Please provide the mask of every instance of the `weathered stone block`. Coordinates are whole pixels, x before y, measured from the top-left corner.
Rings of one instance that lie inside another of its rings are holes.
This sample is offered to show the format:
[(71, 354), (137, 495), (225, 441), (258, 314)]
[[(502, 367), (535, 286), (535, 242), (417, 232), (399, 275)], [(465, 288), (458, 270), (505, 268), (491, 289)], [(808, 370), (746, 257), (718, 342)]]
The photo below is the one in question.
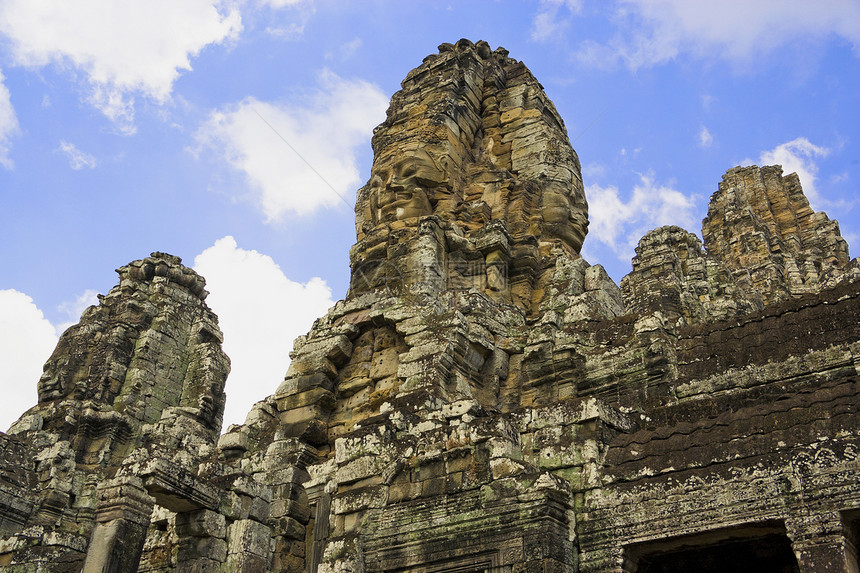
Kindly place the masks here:
[(177, 534), (181, 537), (210, 537), (225, 538), (226, 534), (226, 520), (224, 515), (212, 510), (202, 510), (177, 514), (175, 522)]
[(201, 560), (204, 562), (210, 561), (216, 563), (223, 563), (227, 557), (227, 542), (223, 539), (211, 537), (189, 537), (180, 540), (177, 553), (177, 561), (186, 563)]
[(223, 450), (228, 450), (233, 449), (243, 451), (247, 451), (250, 444), (250, 437), (245, 433), (240, 431), (224, 434), (220, 437), (218, 443), (218, 447)]
[(234, 521), (227, 527), (227, 545), (228, 553), (232, 556), (245, 555), (249, 554), (262, 558), (264, 562), (268, 560), (271, 553), (270, 547), (271, 543), (272, 531), (267, 525), (248, 519)]
[(389, 503), (396, 503), (407, 500), (414, 499), (421, 496), (422, 490), (422, 486), (421, 482), (401, 481), (403, 482), (395, 482), (389, 486)]
[(336, 497), (332, 501), (332, 512), (337, 515), (351, 513), (371, 508), (377, 508), (382, 507), (387, 503), (388, 495), (388, 486), (383, 485), (379, 485), (352, 490)]
[(331, 410), (335, 404), (334, 394), (330, 391), (322, 387), (314, 388), (292, 395), (281, 396), (277, 400), (278, 408), (280, 412), (291, 411), (312, 406), (317, 406), (323, 410)]
[(227, 569), (239, 573), (254, 573), (268, 570), (269, 560), (261, 556), (245, 554), (230, 554), (227, 558), (226, 565)]

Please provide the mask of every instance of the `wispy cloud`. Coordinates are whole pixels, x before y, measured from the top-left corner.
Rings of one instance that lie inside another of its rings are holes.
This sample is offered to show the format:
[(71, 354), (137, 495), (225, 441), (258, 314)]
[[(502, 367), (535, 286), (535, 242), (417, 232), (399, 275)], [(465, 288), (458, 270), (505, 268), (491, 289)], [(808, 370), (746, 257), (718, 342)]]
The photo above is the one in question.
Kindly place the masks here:
[(840, 173), (831, 175), (830, 180), (831, 184), (838, 184), (846, 182), (850, 180), (850, 176), (849, 176), (848, 172), (844, 172)]
[(606, 167), (604, 164), (596, 162), (590, 162), (583, 165), (582, 168), (582, 174), (583, 178), (587, 180), (596, 179), (602, 177), (606, 174)]
[(9, 156), (12, 138), (19, 134), (20, 130), (16, 114), (11, 102), (10, 93), (4, 82), (5, 78), (0, 71), (0, 165), (7, 169), (12, 169), (14, 165)]
[(0, 4), (0, 32), (8, 39), (12, 58), (17, 66), (40, 67), (52, 64), (82, 72), (85, 79), (85, 99), (111, 120), (123, 134), (135, 133), (134, 116), (135, 96), (143, 96), (161, 104), (170, 97), (174, 83), (181, 72), (191, 70), (190, 60), (207, 45), (220, 43), (236, 37), (242, 28), (240, 14), (236, 9), (222, 14), (219, 2), (207, 0), (154, 0), (147, 2), (121, 1), (85, 9), (78, 3), (47, 0), (8, 0)]
[(828, 203), (820, 195), (817, 188), (817, 178), (819, 169), (815, 159), (829, 155), (830, 149), (813, 144), (806, 137), (800, 137), (779, 145), (771, 150), (761, 152), (760, 159), (760, 165), (782, 165), (784, 174), (796, 173), (800, 179), (804, 192), (813, 208), (817, 210), (821, 209)]
[(343, 44), (338, 47), (337, 51), (330, 51), (326, 53), (326, 59), (331, 60), (336, 58), (343, 61), (351, 58), (363, 45), (363, 39), (357, 37), (352, 40)]
[(621, 64), (634, 69), (665, 63), (686, 52), (699, 57), (719, 56), (733, 62), (746, 63), (800, 38), (823, 37), (832, 34), (843, 37), (854, 45), (855, 51), (860, 51), (860, 4), (853, 0), (833, 0), (826, 2), (812, 3), (807, 0), (725, 0), (721, 2), (691, 2), (687, 0), (618, 0), (614, 17), (618, 25), (615, 36), (605, 42), (587, 41), (582, 44), (576, 55), (581, 62), (601, 67), (609, 67)]
[(73, 301), (68, 301), (61, 303), (58, 307), (58, 311), (64, 315), (67, 320), (55, 325), (55, 329), (57, 336), (61, 335), (64, 331), (80, 321), (80, 318), (86, 308), (99, 304), (98, 296), (98, 292), (91, 289), (87, 289)]
[(585, 188), (589, 206), (589, 216), (590, 222), (587, 242), (599, 242), (610, 248), (622, 260), (629, 260), (640, 238), (650, 230), (660, 226), (671, 224), (692, 228), (695, 223), (695, 198), (691, 195), (686, 195), (668, 185), (661, 185), (656, 182), (654, 174), (650, 173), (640, 174), (640, 180), (625, 201), (617, 186), (590, 185)]
[(538, 42), (546, 42), (557, 38), (568, 29), (571, 23), (572, 16), (580, 13), (582, 8), (582, 0), (542, 0), (539, 9), (532, 22), (531, 33), (531, 39)]
[(305, 102), (265, 102), (252, 98), (213, 112), (196, 133), (197, 153), (204, 151), (214, 153), (234, 169), (243, 173), (254, 192), (267, 221), (272, 222), (279, 220), (289, 211), (303, 216), (323, 207), (334, 206), (353, 193), (360, 181), (356, 157), (357, 149), (368, 141), (373, 128), (383, 120), (388, 98), (377, 86), (360, 80), (345, 80), (327, 70), (320, 75), (320, 89)]
[(80, 170), (85, 168), (92, 169), (96, 167), (97, 162), (95, 157), (78, 149), (74, 144), (61, 140), (59, 150), (66, 154), (69, 160), (70, 167), (75, 170)]
[(315, 319), (323, 315), (333, 303), (330, 289), (322, 279), (314, 278), (305, 283), (289, 280), (272, 258), (259, 252), (240, 248), (231, 235), (217, 241), (195, 258), (194, 269), (206, 278), (209, 294), (207, 302), (219, 317), (219, 323), (224, 333), (224, 350), (231, 359), (231, 371), (226, 388), (228, 399), (224, 417), (225, 427), (231, 423), (241, 423), (254, 403), (273, 393), (283, 378), (289, 364), (289, 353), (297, 336), (307, 333)]
[(304, 4), (313, 4), (312, 0), (262, 0), (261, 3), (269, 6), (276, 9), (280, 8), (289, 7), (293, 7)]
[(266, 32), (272, 36), (278, 38), (285, 40), (295, 40), (302, 37), (306, 26), (311, 17), (316, 13), (315, 0), (262, 0), (261, 4), (282, 12), (285, 8), (289, 16), (289, 20), (282, 22), (276, 19), (273, 24), (266, 28)]
[(702, 125), (700, 130), (698, 134), (698, 138), (699, 146), (705, 148), (710, 147), (713, 143), (713, 136), (707, 128), (706, 126)]

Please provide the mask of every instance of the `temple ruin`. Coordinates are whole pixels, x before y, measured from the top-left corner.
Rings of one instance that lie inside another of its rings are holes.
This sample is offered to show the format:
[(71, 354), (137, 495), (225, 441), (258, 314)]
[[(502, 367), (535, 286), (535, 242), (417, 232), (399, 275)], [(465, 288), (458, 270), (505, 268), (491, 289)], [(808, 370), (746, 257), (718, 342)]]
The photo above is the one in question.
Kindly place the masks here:
[(370, 181), (356, 193), (356, 242), (350, 251), (351, 280), (348, 294), (296, 342), (284, 380), (272, 380), (273, 394), (253, 406), (244, 424), (221, 428), (229, 363), (215, 315), (206, 305), (205, 281), (176, 257), (159, 252), (118, 269), (120, 282), (62, 336), (38, 383), (38, 401), (0, 439), (0, 569), (12, 572), (81, 572), (498, 573), (857, 572), (860, 525), (860, 259), (852, 259), (835, 221), (811, 209), (796, 174), (784, 175), (779, 165), (728, 169), (711, 198), (701, 237), (673, 225), (651, 231), (638, 243), (631, 272), (617, 286), (600, 265), (590, 265), (579, 254), (588, 229), (588, 208), (578, 159), (558, 112), (530, 71), (501, 48), (462, 40), (442, 46), (407, 75), (372, 139), (374, 155)]

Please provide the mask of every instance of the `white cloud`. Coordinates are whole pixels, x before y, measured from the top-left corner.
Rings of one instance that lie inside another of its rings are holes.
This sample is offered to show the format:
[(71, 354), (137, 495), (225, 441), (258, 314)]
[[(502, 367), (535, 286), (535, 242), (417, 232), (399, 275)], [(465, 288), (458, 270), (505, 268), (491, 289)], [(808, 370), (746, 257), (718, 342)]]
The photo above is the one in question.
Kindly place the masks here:
[(70, 167), (74, 170), (80, 170), (84, 168), (94, 169), (97, 164), (95, 157), (78, 149), (74, 144), (61, 140), (59, 150), (66, 154), (69, 160)]
[(591, 162), (582, 166), (582, 175), (585, 180), (592, 179), (596, 179), (602, 177), (606, 174), (606, 166), (600, 163), (596, 162)]
[(285, 26), (277, 27), (266, 27), (266, 33), (275, 38), (283, 40), (297, 40), (303, 35), (304, 31), (305, 21), (291, 23)]
[(267, 222), (277, 221), (287, 213), (308, 214), (321, 207), (331, 207), (343, 200), (349, 204), (350, 195), (360, 182), (356, 156), (358, 148), (367, 144), (373, 128), (383, 120), (388, 99), (378, 87), (366, 82), (345, 80), (326, 70), (320, 75), (321, 88), (305, 106), (290, 102), (268, 103), (250, 97), (225, 109), (214, 111), (195, 136), (200, 149), (208, 148), (235, 169), (242, 172), (256, 195)]
[(281, 24), (278, 14), (269, 20), (274, 23), (266, 28), (266, 32), (274, 37), (285, 40), (295, 40), (300, 38), (304, 33), (304, 29), (311, 17), (315, 14), (316, 8), (314, 0), (262, 0), (261, 4), (275, 10), (280, 10), (285, 8), (289, 10), (290, 21)]
[(64, 322), (55, 325), (56, 334), (59, 336), (68, 328), (78, 323), (85, 309), (91, 306), (99, 304), (98, 296), (98, 292), (87, 288), (78, 298), (73, 301), (62, 302), (58, 307), (58, 310), (65, 315), (66, 319)]
[(8, 0), (0, 4), (0, 32), (8, 38), (13, 60), (19, 66), (38, 67), (54, 64), (83, 72), (87, 81), (87, 100), (105, 114), (124, 133), (134, 133), (134, 97), (138, 94), (163, 104), (170, 96), (174, 82), (182, 71), (191, 70), (190, 58), (195, 56), (206, 46), (235, 38), (241, 30), (241, 18), (237, 10), (221, 13), (218, 2), (210, 0), (152, 0), (145, 2), (137, 0), (92, 0), (81, 2), (58, 2), (51, 0)]
[(582, 0), (542, 0), (540, 9), (533, 19), (531, 33), (531, 39), (538, 42), (545, 42), (555, 39), (569, 27), (571, 21), (571, 17), (562, 17), (560, 13), (564, 7), (571, 15), (580, 13), (582, 6)]
[(653, 173), (640, 175), (640, 183), (635, 185), (629, 200), (625, 201), (616, 186), (602, 187), (596, 184), (585, 187), (589, 206), (589, 227), (588, 240), (600, 242), (612, 249), (621, 260), (629, 260), (632, 256), (639, 239), (652, 229), (665, 225), (677, 225), (689, 229), (694, 225), (695, 200), (693, 196), (686, 195), (668, 186), (656, 184)]
[(15, 112), (10, 100), (10, 92), (3, 82), (5, 78), (0, 71), (0, 165), (2, 165), (7, 169), (13, 169), (13, 163), (9, 156), (10, 149), (11, 145), (10, 140), (20, 132), (19, 126)]
[(41, 375), (43, 364), (47, 361), (57, 342), (57, 337), (54, 328), (34, 303), (30, 296), (15, 290), (0, 290), (0, 389), (4, 398), (0, 403), (0, 431), (5, 431), (25, 411), (37, 403), (37, 383)]
[(829, 149), (812, 144), (809, 140), (802, 136), (791, 141), (779, 145), (772, 150), (762, 152), (760, 158), (760, 165), (782, 165), (784, 174), (796, 173), (799, 177), (805, 194), (814, 210), (820, 210), (826, 202), (819, 194), (816, 186), (818, 167), (814, 160), (818, 157), (824, 157), (829, 153)]
[(262, 5), (267, 5), (275, 9), (287, 7), (294, 7), (303, 4), (311, 4), (313, 3), (306, 0), (262, 0)]
[(584, 62), (599, 66), (610, 66), (621, 63), (633, 69), (664, 63), (687, 51), (701, 57), (716, 54), (735, 62), (746, 62), (802, 38), (812, 38), (838, 35), (853, 43), (856, 51), (860, 48), (860, 4), (854, 0), (833, 0), (813, 3), (806, 0), (724, 0), (720, 2), (691, 2), (687, 0), (619, 0), (616, 16), (620, 26), (615, 37), (605, 44), (590, 41), (582, 44), (577, 56)]
[(274, 392), (282, 380), (289, 364), (289, 354), (295, 337), (307, 333), (315, 320), (324, 314), (333, 303), (330, 289), (323, 280), (314, 277), (305, 284), (290, 280), (270, 257), (253, 250), (239, 248), (234, 238), (227, 235), (195, 258), (194, 269), (205, 277), (210, 295), (206, 301), (217, 315), (224, 335), (223, 349), (232, 360), (232, 369), (227, 382), (228, 400), (224, 418), (225, 428), (231, 423), (242, 423), (253, 404)]
[(710, 147), (713, 143), (713, 137), (709, 130), (708, 130), (706, 126), (702, 125), (698, 135), (699, 145), (705, 148)]

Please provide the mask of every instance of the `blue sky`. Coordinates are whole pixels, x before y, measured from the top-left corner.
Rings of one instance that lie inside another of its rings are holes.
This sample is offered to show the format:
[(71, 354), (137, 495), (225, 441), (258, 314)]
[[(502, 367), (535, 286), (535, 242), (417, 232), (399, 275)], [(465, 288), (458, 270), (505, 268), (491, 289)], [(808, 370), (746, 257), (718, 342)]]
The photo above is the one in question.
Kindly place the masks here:
[(814, 208), (837, 218), (854, 255), (860, 238), (860, 116), (860, 4), (855, 0), (725, 0), (721, 2), (653, 0), (506, 2), (398, 2), (146, 0), (1, 0), (0, 5), (0, 385), (0, 428), (4, 429), (36, 401), (35, 384), (60, 332), (118, 281), (114, 269), (157, 250), (179, 255), (208, 279), (209, 303), (219, 316), (232, 366), (225, 423), (240, 423), (251, 404), (274, 391), (287, 368), (292, 340), (347, 292), (348, 250), (355, 238), (352, 203), (371, 165), (370, 136), (402, 79), (442, 42), (483, 39), (528, 65), (559, 109), (582, 164), (592, 224), (582, 253), (591, 264), (603, 264), (617, 282), (628, 272), (636, 241), (652, 227), (674, 223), (699, 234), (709, 198), (726, 170), (738, 164), (783, 164), (787, 173), (797, 171)]

